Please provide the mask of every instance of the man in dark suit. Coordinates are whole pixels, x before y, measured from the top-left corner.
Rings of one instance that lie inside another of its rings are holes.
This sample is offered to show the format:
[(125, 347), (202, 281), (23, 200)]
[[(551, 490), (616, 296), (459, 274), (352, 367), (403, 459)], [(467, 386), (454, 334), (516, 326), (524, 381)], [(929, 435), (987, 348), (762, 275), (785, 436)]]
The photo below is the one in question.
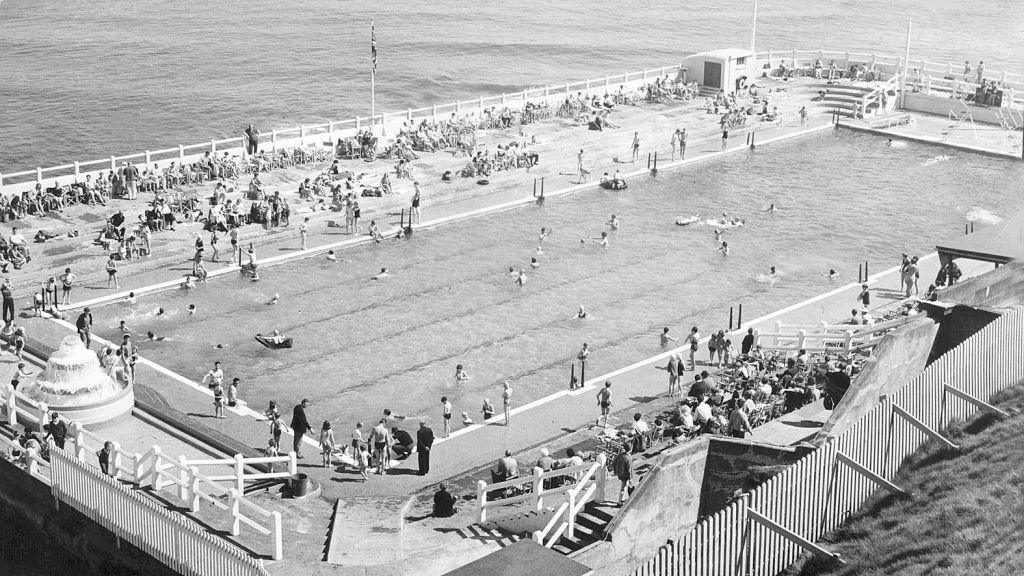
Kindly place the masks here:
[(298, 458), (302, 458), (301, 449), (301, 444), (303, 436), (308, 432), (312, 432), (312, 429), (306, 416), (305, 409), (309, 404), (308, 399), (303, 399), (300, 404), (296, 405), (293, 412), (293, 417), (291, 423), (291, 427), (294, 435), (293, 448)]
[(425, 475), (429, 472), (430, 462), (430, 453), (434, 439), (434, 435), (431, 428), (427, 425), (426, 421), (421, 421), (419, 430), (417, 432), (417, 441), (418, 445), (417, 449), (419, 469), (419, 475)]

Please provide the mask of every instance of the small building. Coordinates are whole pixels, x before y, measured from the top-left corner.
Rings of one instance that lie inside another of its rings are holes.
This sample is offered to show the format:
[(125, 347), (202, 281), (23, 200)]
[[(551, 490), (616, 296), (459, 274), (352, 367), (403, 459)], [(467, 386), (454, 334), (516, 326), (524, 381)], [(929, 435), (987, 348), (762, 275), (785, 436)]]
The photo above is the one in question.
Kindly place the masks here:
[(523, 539), (479, 559), (445, 574), (445, 576), (589, 576), (593, 574), (593, 569), (528, 539)]
[(688, 69), (687, 80), (696, 82), (700, 85), (730, 93), (736, 90), (745, 82), (752, 82), (758, 75), (756, 60), (754, 53), (744, 49), (723, 49), (691, 55), (682, 61), (682, 66)]

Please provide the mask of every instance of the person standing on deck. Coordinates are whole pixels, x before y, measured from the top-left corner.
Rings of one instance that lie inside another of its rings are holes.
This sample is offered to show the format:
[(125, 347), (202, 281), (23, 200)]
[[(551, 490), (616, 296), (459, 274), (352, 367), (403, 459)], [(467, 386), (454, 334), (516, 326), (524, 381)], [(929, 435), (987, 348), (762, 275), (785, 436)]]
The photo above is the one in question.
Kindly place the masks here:
[[(597, 399), (601, 412), (601, 416), (597, 419), (596, 423), (598, 426), (607, 427), (610, 410), (612, 405), (611, 396), (611, 381), (606, 381), (603, 388), (599, 392), (597, 395)], [(602, 418), (604, 422), (602, 425)]]
[(635, 131), (631, 146), (632, 158), (632, 162), (636, 162), (639, 157), (640, 143), (639, 133)]
[(417, 443), (418, 465), (419, 469), (418, 474), (422, 476), (429, 473), (430, 463), (430, 453), (434, 439), (433, 433), (426, 420), (422, 419), (420, 422), (420, 427), (417, 433)]
[(722, 134), (722, 146), (721, 150), (724, 151), (727, 149), (729, 136), (728, 129), (723, 129)]
[(675, 157), (679, 141), (679, 129), (676, 129), (673, 133), (671, 137), (670, 143), (671, 147), (671, 160), (675, 161)]
[[(691, 328), (691, 333), (687, 336), (683, 343), (685, 345), (689, 344), (690, 348), (690, 353), (689, 357), (690, 361), (690, 370), (695, 371), (696, 362), (695, 358), (695, 354), (699, 347), (700, 334), (696, 325)], [(685, 368), (681, 368), (680, 372), (686, 369)]]
[(420, 214), (421, 192), (418, 181), (414, 181), (414, 194), (411, 205), (410, 223), (420, 224)]
[(78, 279), (76, 275), (72, 273), (71, 268), (66, 268), (64, 274), (60, 275), (59, 279), (62, 286), (62, 306), (71, 306), (71, 291), (75, 282)]
[(799, 111), (800, 123), (801, 127), (806, 127), (808, 118), (808, 113), (806, 107), (802, 106)]
[(512, 396), (513, 390), (509, 381), (505, 381), (503, 384), (503, 391), (502, 396), (505, 421), (505, 426), (510, 426), (510, 414), (512, 403)]
[(307, 250), (308, 229), (310, 217), (306, 216), (303, 221), (299, 226), (300, 242), (300, 250)]
[(15, 316), (13, 291), (14, 287), (9, 277), (6, 277), (0, 287), (0, 293), (2, 293), (2, 298), (3, 320), (6, 326), (10, 326), (13, 322)]
[(251, 156), (258, 153), (258, 142), (260, 131), (254, 127), (254, 126), (251, 122), (245, 131), (246, 141), (246, 152)]
[(870, 305), (870, 294), (868, 284), (864, 283), (866, 284), (862, 284), (862, 289), (857, 298), (858, 301), (862, 304), (864, 308), (868, 308)]
[(679, 139), (679, 159), (684, 161), (687, 141), (687, 132), (685, 127), (681, 131)]
[(585, 155), (584, 150), (581, 148), (577, 156), (577, 161), (578, 183), (581, 184), (587, 180), (589, 175), (589, 171), (584, 167), (585, 161), (584, 162)]
[(301, 447), (303, 436), (308, 432), (313, 432), (304, 410), (310, 405), (308, 399), (303, 399), (299, 404), (294, 407), (291, 425), (293, 433), (293, 450), (296, 452), (297, 458), (303, 458), (301, 451)]

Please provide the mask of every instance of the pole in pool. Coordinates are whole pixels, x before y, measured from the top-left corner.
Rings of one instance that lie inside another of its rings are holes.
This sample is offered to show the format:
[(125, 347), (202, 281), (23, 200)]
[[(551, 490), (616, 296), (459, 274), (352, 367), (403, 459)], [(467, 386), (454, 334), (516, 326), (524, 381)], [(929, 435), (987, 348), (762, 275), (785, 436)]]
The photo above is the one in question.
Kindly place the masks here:
[(969, 228), (969, 224), (965, 223), (965, 234), (966, 236), (969, 232), (968, 233)]
[(544, 190), (545, 178), (547, 177), (541, 177), (541, 197), (544, 197)]
[(742, 324), (743, 306), (741, 302), (738, 306), (737, 330), (738, 329), (742, 328)]
[(858, 282), (863, 282), (863, 264), (858, 264)]
[(734, 307), (730, 305), (729, 318), (729, 330), (733, 330), (733, 325), (734, 317), (733, 319), (734, 311)]
[(869, 274), (868, 263), (866, 260), (864, 263), (864, 282), (867, 282), (869, 278)]
[(569, 385), (569, 390), (574, 390), (576, 386), (575, 368), (575, 364), (572, 364)]
[(755, 149), (755, 133), (751, 131), (750, 136), (750, 149), (753, 150)]
[(401, 211), (400, 222), (400, 228), (403, 229), (405, 228), (404, 217), (405, 209), (404, 211), (404, 207)]
[(581, 369), (580, 370), (580, 378), (579, 382), (581, 389), (586, 382), (585, 377), (585, 365), (586, 367), (585, 361), (581, 361), (580, 364)]
[(974, 223), (973, 220), (970, 224), (971, 233), (974, 233)]
[(651, 169), (651, 173), (654, 174), (658, 173), (657, 172), (657, 151), (654, 152), (653, 161), (653, 168)]
[(647, 169), (650, 170), (651, 168), (651, 155), (649, 152), (647, 160)]
[(533, 182), (533, 197), (536, 197), (537, 195), (537, 179), (535, 178)]

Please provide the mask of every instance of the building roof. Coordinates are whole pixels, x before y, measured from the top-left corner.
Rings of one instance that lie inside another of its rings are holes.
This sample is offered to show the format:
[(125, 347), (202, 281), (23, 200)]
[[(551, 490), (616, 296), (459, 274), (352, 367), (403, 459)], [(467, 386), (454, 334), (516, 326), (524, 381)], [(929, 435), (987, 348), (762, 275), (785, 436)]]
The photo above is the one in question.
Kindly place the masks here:
[(448, 573), (444, 576), (588, 576), (594, 573), (592, 569), (578, 562), (528, 539), (523, 539)]
[(944, 261), (953, 258), (966, 258), (991, 262), (1004, 263), (1014, 260), (1024, 260), (1024, 210), (1013, 217), (969, 235), (964, 236), (937, 246), (937, 249)]
[(750, 57), (754, 56), (754, 53), (747, 49), (731, 48), (727, 48), (710, 51), (702, 52), (694, 56), (706, 57), (725, 60), (746, 57)]

